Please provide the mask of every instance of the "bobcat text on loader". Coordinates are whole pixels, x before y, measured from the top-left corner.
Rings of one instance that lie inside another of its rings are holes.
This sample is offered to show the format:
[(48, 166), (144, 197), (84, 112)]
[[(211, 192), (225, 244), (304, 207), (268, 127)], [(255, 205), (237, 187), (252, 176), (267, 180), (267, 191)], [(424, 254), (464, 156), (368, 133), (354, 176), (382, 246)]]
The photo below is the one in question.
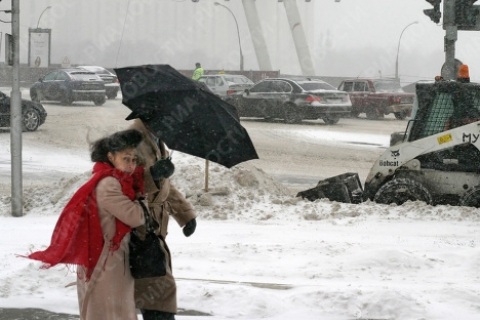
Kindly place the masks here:
[(444, 204), (480, 207), (480, 83), (470, 83), (467, 65), (463, 65), (459, 68), (457, 80), (444, 80), (437, 76), (434, 82), (416, 83), (416, 97), (411, 117), (404, 133), (392, 133), (390, 146), (373, 165), (366, 179), (363, 191), (357, 173), (348, 173), (320, 181), (315, 188), (300, 192), (297, 196), (313, 200), (320, 198), (327, 198), (331, 200), (350, 203), (357, 203), (368, 200), (386, 204), (395, 203), (399, 205), (407, 201), (423, 201), (431, 205)]

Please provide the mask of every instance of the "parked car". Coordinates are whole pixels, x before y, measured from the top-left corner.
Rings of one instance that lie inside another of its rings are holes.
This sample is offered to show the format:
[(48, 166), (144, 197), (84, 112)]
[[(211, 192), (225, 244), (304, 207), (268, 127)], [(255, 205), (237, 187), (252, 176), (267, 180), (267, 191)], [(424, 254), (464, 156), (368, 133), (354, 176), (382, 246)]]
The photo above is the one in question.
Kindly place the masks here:
[(214, 75), (204, 75), (199, 78), (198, 81), (205, 83), (213, 93), (219, 95), (222, 99), (226, 100), (229, 96), (238, 92), (243, 92), (245, 89), (250, 88), (254, 85), (253, 81), (242, 75), (226, 74), (218, 74)]
[(351, 112), (351, 104), (348, 93), (338, 90), (326, 82), (319, 80), (297, 80), (282, 78), (270, 78), (262, 80), (249, 89), (246, 89), (243, 93), (232, 95), (231, 103), (235, 106), (240, 117), (259, 117), (267, 119), (279, 118), (284, 119), (285, 123), (297, 123), (305, 119), (321, 119), (328, 124), (334, 124), (338, 122), (341, 117), (350, 116)]
[[(22, 119), (22, 131), (36, 131), (40, 125), (46, 122), (47, 113), (43, 106), (39, 103), (21, 99)], [(4, 93), (0, 91), (0, 127), (10, 127), (11, 109), (11, 99)]]
[(70, 105), (75, 101), (93, 101), (96, 106), (103, 105), (106, 101), (105, 83), (98, 75), (93, 72), (78, 68), (71, 69), (61, 69), (50, 72), (33, 84), (30, 88), (30, 96), (32, 101), (39, 102), (44, 100), (55, 101), (59, 101), (65, 105)]
[(81, 68), (95, 73), (104, 81), (105, 85), (106, 95), (108, 99), (115, 99), (119, 91), (120, 86), (119, 81), (116, 75), (108, 70), (102, 67), (96, 66), (80, 66), (77, 68)]
[(378, 119), (393, 112), (396, 118), (402, 120), (411, 115), (415, 94), (404, 92), (399, 83), (396, 79), (350, 79), (344, 81), (339, 85), (338, 89), (349, 93), (352, 104), (352, 117), (358, 117), (360, 113), (366, 113), (367, 119)]

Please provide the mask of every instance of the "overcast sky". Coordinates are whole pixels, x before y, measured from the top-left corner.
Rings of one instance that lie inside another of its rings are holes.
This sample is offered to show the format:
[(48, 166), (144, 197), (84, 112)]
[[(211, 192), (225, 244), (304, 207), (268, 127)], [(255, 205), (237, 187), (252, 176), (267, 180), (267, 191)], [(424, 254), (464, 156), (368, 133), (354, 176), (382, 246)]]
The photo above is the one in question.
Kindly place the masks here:
[[(189, 0), (36, 0), (21, 3), (20, 11), (21, 53), (21, 63), (26, 63), (28, 55), (28, 28), (52, 28), (51, 63), (60, 63), (66, 57), (74, 64), (102, 65), (109, 68), (148, 63), (167, 63), (178, 69), (192, 69), (196, 61), (202, 62), (205, 69), (239, 70), (239, 52), (237, 32), (233, 18), (226, 9), (213, 4), (215, 0), (201, 0), (195, 3)], [(422, 11), (431, 7), (429, 2), (418, 0), (314, 0), (308, 2), (297, 0), (317, 76), (394, 76), (397, 48), (402, 30), (412, 22), (419, 21), (406, 29), (400, 41), (399, 60), (399, 73), (404, 84), (422, 79), (430, 79), (439, 74), (444, 61), (443, 40), (445, 33), (441, 25), (436, 25)], [(273, 0), (257, 0), (256, 3), (273, 69), (289, 74), (302, 74), (289, 28), (283, 3)], [(231, 9), (238, 21), (246, 70), (259, 70), (241, 0), (216, 0)], [(480, 79), (480, 62), (477, 57), (480, 47), (479, 34), (475, 31), (462, 31), (456, 44), (457, 58), (470, 65), (471, 79)], [(10, 24), (1, 23), (0, 28), (3, 33), (11, 33)], [(10, 2), (0, 2), (0, 9), (10, 9)], [(0, 19), (9, 20), (9, 15), (3, 13)], [(45, 11), (39, 21), (42, 12), (48, 5), (52, 8)], [(4, 60), (2, 39), (2, 53), (0, 61)]]

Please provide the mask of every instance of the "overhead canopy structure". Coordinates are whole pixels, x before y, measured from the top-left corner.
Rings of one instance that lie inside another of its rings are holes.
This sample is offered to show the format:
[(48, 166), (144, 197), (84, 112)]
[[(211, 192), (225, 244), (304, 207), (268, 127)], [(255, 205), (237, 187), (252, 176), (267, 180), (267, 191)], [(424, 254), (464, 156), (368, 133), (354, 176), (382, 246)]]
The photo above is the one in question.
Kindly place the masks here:
[[(308, 76), (315, 76), (315, 70), (309, 47), (306, 38), (301, 19), (297, 5), (296, 0), (283, 0), (291, 32), (295, 46), (299, 62), (303, 75)], [(242, 0), (243, 5), (247, 21), (260, 70), (265, 70), (269, 71), (273, 70), (271, 65), (270, 58), (264, 37), (258, 13), (255, 4), (255, 0)]]
[(255, 0), (242, 0), (243, 5), (253, 44), (257, 59), (260, 70), (273, 71), (271, 63), (270, 58), (266, 44), (261, 26), (259, 16), (255, 4)]
[(303, 76), (315, 76), (315, 71), (313, 61), (311, 56), (310, 51), (306, 38), (298, 8), (295, 0), (284, 0), (284, 4), (288, 21), (294, 42), (298, 58), (302, 72)]

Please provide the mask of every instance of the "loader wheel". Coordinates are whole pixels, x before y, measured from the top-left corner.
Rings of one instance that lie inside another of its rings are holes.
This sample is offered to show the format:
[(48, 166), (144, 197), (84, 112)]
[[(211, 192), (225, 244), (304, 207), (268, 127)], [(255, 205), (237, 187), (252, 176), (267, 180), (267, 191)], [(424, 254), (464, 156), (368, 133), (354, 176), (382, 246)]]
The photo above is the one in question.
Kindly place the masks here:
[(480, 186), (477, 186), (465, 192), (462, 196), (459, 202), (460, 206), (467, 206), (479, 208), (480, 206)]
[(428, 204), (431, 204), (432, 200), (431, 196), (429, 192), (423, 185), (416, 181), (406, 178), (395, 178), (384, 184), (375, 195), (374, 200), (375, 202), (385, 204), (395, 203), (399, 206), (409, 200), (412, 201), (422, 201)]

